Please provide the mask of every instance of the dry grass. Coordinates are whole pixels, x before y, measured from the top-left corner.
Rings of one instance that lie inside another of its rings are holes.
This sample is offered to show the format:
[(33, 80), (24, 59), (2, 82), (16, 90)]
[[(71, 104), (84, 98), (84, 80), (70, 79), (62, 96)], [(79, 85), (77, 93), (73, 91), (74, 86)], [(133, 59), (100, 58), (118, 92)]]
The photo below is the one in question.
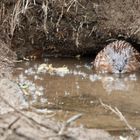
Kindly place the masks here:
[(21, 0), (18, 0), (17, 3), (16, 3), (12, 14), (10, 26), (10, 32), (13, 37), (13, 35), (17, 25), (19, 25), (19, 15), (21, 12), (22, 3)]

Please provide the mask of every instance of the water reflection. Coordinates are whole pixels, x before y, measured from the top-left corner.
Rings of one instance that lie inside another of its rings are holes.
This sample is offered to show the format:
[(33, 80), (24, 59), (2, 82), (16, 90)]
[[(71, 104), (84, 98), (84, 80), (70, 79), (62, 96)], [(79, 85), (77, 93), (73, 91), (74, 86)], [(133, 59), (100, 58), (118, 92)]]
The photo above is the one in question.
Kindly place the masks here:
[(123, 91), (121, 92), (126, 91), (133, 92), (137, 79), (137, 78), (136, 74), (127, 74), (121, 75), (121, 76), (116, 74), (112, 75), (105, 74), (107, 75), (101, 75), (99, 76), (102, 83), (103, 88), (107, 91), (108, 95), (109, 94), (113, 93), (113, 91)]

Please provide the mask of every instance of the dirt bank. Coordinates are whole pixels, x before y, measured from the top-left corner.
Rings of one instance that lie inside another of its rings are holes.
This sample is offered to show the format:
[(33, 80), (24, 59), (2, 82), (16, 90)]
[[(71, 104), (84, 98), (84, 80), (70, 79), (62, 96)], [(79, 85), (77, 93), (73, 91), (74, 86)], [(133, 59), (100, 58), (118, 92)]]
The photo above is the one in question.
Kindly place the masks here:
[(40, 115), (36, 113), (32, 112), (28, 112), (24, 111), (25, 112), (15, 113), (11, 113), (8, 115), (6, 114), (2, 116), (3, 118), (4, 119), (0, 121), (0, 125), (2, 126), (0, 129), (0, 139), (2, 140), (6, 139), (17, 140), (47, 140), (85, 140), (83, 139), (90, 140), (90, 139), (97, 140), (115, 140), (115, 137), (110, 137), (112, 136), (108, 133), (102, 130), (92, 129), (92, 130), (84, 128), (68, 127), (64, 128), (66, 129), (62, 131), (64, 132), (60, 132), (62, 129), (64, 124), (63, 123), (59, 123), (54, 120), (50, 117), (46, 115)]
[(95, 54), (106, 44), (112, 40), (115, 39), (121, 38), (129, 41), (136, 45), (137, 48), (140, 41), (140, 34), (139, 30), (140, 22), (140, 18), (139, 11), (140, 13), (139, 1), (126, 0), (122, 1), (121, 0), (109, 1), (106, 0), (100, 1), (95, 0), (94, 2), (89, 0), (70, 0), (72, 1), (66, 0), (55, 1), (49, 0), (33, 0), (25, 1), (20, 0), (12, 1), (14, 0), (6, 1), (2, 0), (0, 5), (1, 13), (1, 26), (5, 27), (2, 30), (4, 34), (2, 37), (5, 38), (10, 39), (12, 47), (17, 53), (18, 57), (27, 56), (38, 55), (36, 56), (56, 55), (60, 56), (82, 54), (80, 55), (89, 54)]
[(14, 66), (14, 62), (16, 59), (16, 54), (12, 51), (10, 49), (9, 45), (5, 43), (0, 39), (0, 79), (1, 77), (5, 77), (9, 78), (11, 77), (11, 73)]

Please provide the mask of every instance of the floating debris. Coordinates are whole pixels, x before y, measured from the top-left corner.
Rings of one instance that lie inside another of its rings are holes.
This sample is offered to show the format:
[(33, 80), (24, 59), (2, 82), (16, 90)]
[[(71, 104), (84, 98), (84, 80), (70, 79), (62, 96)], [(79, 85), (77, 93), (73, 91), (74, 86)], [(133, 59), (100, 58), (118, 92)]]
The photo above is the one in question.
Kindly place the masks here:
[(87, 74), (84, 72), (73, 70), (75, 71), (70, 72), (74, 75), (76, 75), (81, 76), (85, 78), (87, 78)]
[(81, 56), (80, 54), (76, 55), (75, 58), (77, 58), (79, 60)]
[(26, 69), (25, 72), (24, 70), (25, 74), (30, 75), (34, 75), (35, 74), (35, 70), (34, 72), (33, 68), (28, 68), (30, 69)]
[(38, 67), (37, 72), (38, 73), (43, 73), (56, 74), (61, 76), (65, 76), (64, 75), (69, 73), (69, 70), (66, 66), (60, 67), (57, 68), (52, 66), (52, 64), (42, 64)]
[(136, 75), (134, 74), (130, 74), (129, 77), (131, 81), (136, 81), (137, 79)]
[(78, 69), (82, 67), (81, 65), (76, 65), (75, 67)]
[(49, 110), (45, 108), (46, 109), (38, 109), (34, 110), (38, 113), (42, 113), (45, 114), (46, 113), (50, 113), (48, 114), (53, 113), (55, 115), (54, 111), (50, 110)]
[(44, 93), (40, 91), (35, 91), (35, 95), (38, 96), (43, 96)]
[(34, 75), (34, 80), (43, 80), (43, 78), (41, 77), (38, 76), (40, 75)]
[(87, 64), (85, 64), (84, 67), (89, 70), (93, 69), (92, 68), (91, 65)]
[(93, 82), (101, 79), (101, 77), (100, 76), (96, 74), (91, 74), (93, 75), (89, 75), (89, 80)]

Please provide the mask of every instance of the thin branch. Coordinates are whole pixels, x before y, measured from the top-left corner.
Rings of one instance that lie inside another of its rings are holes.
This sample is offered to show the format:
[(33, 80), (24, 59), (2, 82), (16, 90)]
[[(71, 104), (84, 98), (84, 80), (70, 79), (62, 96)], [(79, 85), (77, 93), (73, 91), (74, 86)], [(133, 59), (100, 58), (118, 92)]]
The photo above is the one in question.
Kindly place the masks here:
[(83, 114), (80, 113), (80, 114), (75, 115), (70, 118), (64, 123), (62, 127), (58, 133), (58, 135), (63, 135), (64, 132), (67, 127), (73, 122), (82, 117)]
[(117, 107), (113, 108), (112, 107), (108, 105), (103, 103), (101, 99), (99, 99), (100, 102), (103, 107), (110, 110), (114, 113), (119, 117), (121, 121), (123, 121), (130, 130), (134, 132), (136, 129), (131, 126), (123, 115), (119, 110)]
[(11, 129), (11, 128), (20, 118), (21, 117), (17, 117), (12, 123), (11, 122), (7, 128), (10, 129)]
[(56, 24), (56, 28), (58, 28), (60, 22), (64, 13), (64, 8), (65, 0), (63, 0), (63, 5), (62, 6), (61, 13)]
[(46, 0), (46, 4), (43, 0), (42, 8), (44, 13), (44, 27), (43, 25), (45, 33), (49, 32), (48, 31), (47, 27), (47, 23), (48, 9), (48, 3), (49, 5), (48, 0)]
[(80, 22), (80, 24), (77, 31), (75, 41), (75, 43), (78, 49), (80, 43), (79, 42), (79, 38), (80, 30), (81, 30), (83, 26), (83, 22)]

